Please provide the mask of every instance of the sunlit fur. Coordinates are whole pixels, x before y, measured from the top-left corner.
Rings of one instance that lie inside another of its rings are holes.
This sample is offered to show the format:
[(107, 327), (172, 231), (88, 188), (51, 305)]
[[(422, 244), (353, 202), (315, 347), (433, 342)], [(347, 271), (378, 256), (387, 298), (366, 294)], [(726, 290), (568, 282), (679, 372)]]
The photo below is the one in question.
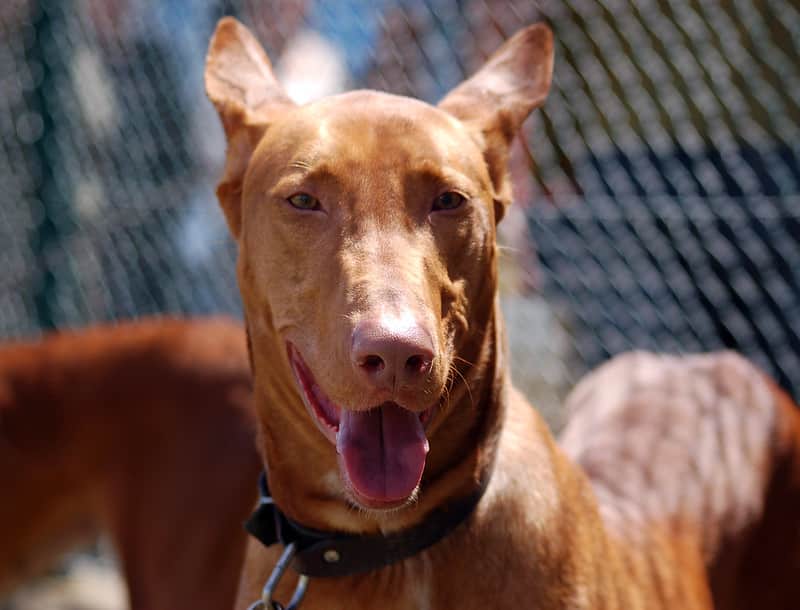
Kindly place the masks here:
[[(553, 66), (553, 39), (545, 25), (527, 27), (502, 46), (475, 75), (451, 91), (437, 106), (368, 90), (347, 93), (299, 107), (288, 100), (272, 74), (267, 56), (241, 24), (227, 18), (220, 23), (211, 44), (206, 73), (207, 89), (222, 118), (229, 141), (228, 163), (217, 194), (239, 247), (239, 280), (251, 341), (262, 448), (276, 502), (292, 518), (315, 528), (363, 533), (392, 532), (420, 523), (434, 510), (472, 493), (488, 479), (485, 495), (466, 524), (429, 549), (409, 559), (362, 576), (313, 580), (303, 608), (407, 609), (419, 602), (422, 583), (425, 607), (433, 609), (533, 608), (540, 609), (709, 609), (713, 599), (708, 570), (713, 564), (701, 543), (705, 515), (678, 503), (667, 503), (645, 486), (641, 496), (605, 493), (595, 485), (624, 468), (649, 470), (645, 455), (633, 463), (625, 459), (627, 441), (622, 429), (599, 473), (579, 469), (560, 450), (537, 414), (511, 386), (497, 292), (495, 226), (512, 200), (507, 162), (511, 141), (530, 112), (546, 99)], [(362, 409), (378, 403), (353, 369), (349, 349), (355, 323), (386, 313), (417, 319), (434, 340), (435, 362), (423, 385), (396, 390), (395, 401), (417, 413), (439, 400), (441, 408), (428, 428), (430, 451), (416, 498), (390, 511), (358, 510), (343, 480), (330, 479), (337, 466), (335, 447), (315, 425), (303, 407), (286, 358), (285, 341), (296, 345), (325, 393), (344, 409)], [(280, 550), (250, 547), (243, 575), (238, 607), (244, 608), (256, 598)], [(772, 439), (777, 405), (770, 395), (747, 422), (756, 429), (758, 457), (747, 466), (757, 471), (774, 463)], [(702, 453), (690, 444), (664, 464), (663, 476), (676, 489), (701, 485), (688, 493), (713, 497), (714, 479), (686, 480), (684, 468)], [(590, 397), (580, 437), (589, 447), (597, 430), (618, 424)], [(719, 389), (710, 420), (733, 417), (745, 407)], [(433, 211), (435, 198), (450, 189), (466, 196), (466, 204), (451, 212)], [(299, 210), (286, 202), (296, 191), (309, 194), (321, 203), (318, 211)], [(679, 509), (657, 513), (629, 509), (656, 501)], [(621, 410), (634, 414), (648, 404), (623, 399)], [(731, 437), (724, 449), (738, 454), (752, 450)], [(291, 579), (278, 592), (280, 600), (290, 595)], [(697, 373), (690, 367), (680, 368), (688, 383)], [(696, 404), (673, 405), (675, 416)], [(754, 525), (762, 513), (744, 510)], [(660, 426), (654, 442), (669, 437)], [(754, 373), (749, 382), (765, 383)]]

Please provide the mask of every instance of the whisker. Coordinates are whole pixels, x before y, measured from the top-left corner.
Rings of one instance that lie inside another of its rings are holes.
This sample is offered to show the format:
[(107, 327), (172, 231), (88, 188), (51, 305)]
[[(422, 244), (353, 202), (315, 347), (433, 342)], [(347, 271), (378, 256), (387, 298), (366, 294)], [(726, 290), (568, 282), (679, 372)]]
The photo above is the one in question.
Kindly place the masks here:
[(460, 377), (463, 382), (468, 394), (471, 406), (474, 407), (475, 405), (474, 399), (471, 391), (471, 387), (462, 373), (453, 365), (451, 365), (452, 370)]
[(444, 399), (443, 410), (450, 406), (451, 394), (452, 386), (454, 382), (453, 378), (449, 370), (448, 371), (447, 379), (443, 389)]
[(453, 360), (456, 361), (456, 360), (461, 362), (465, 364), (470, 367), (476, 366), (475, 365), (475, 364), (461, 357), (457, 356), (453, 356)]
[(451, 406), (452, 394), (452, 390), (455, 383), (455, 378), (453, 374), (452, 366), (448, 369), (447, 378), (443, 389), (444, 399), (441, 405), (441, 409), (443, 413)]

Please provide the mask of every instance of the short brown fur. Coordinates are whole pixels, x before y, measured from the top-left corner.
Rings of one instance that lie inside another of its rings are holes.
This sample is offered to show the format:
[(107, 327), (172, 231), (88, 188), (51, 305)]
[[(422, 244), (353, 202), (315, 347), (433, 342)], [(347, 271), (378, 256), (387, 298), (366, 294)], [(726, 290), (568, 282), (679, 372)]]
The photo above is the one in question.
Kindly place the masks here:
[(246, 542), (242, 525), (255, 500), (254, 482), (261, 467), (255, 447), (251, 381), (244, 333), (239, 325), (225, 319), (188, 322), (163, 319), (56, 334), (37, 342), (13, 343), (0, 348), (0, 588), (0, 596), (59, 557), (60, 552), (93, 540), (98, 533), (107, 535), (117, 551), (134, 610), (171, 610), (178, 608), (218, 610), (231, 607)]
[[(229, 140), (228, 162), (218, 195), (239, 249), (238, 274), (252, 348), (256, 408), (271, 488), (278, 505), (293, 519), (319, 529), (366, 533), (399, 531), (420, 522), (433, 509), (467, 495), (490, 476), (487, 492), (467, 523), (438, 544), (412, 558), (363, 576), (312, 580), (303, 608), (441, 608), (536, 608), (703, 609), (739, 584), (735, 576), (709, 582), (708, 570), (720, 575), (721, 549), (745, 536), (766, 515), (763, 498), (779, 458), (780, 433), (791, 415), (748, 364), (726, 355), (683, 361), (640, 355), (618, 361), (583, 383), (572, 400), (575, 414), (565, 434), (565, 452), (558, 448), (540, 418), (510, 384), (497, 291), (495, 228), (511, 198), (505, 165), (511, 140), (530, 111), (543, 102), (549, 87), (553, 61), (553, 37), (544, 25), (531, 26), (510, 39), (477, 74), (451, 92), (436, 106), (372, 91), (351, 92), (302, 106), (292, 104), (274, 80), (268, 60), (250, 33), (234, 19), (223, 19), (212, 40), (205, 77), (209, 95), (219, 111)], [(431, 447), (419, 490), (388, 510), (369, 505), (338, 462), (336, 448), (314, 425), (292, 372), (294, 354), (299, 352), (325, 395), (343, 410), (357, 413), (390, 400), (415, 413), (439, 405), (427, 430)], [(367, 382), (351, 352), (361, 324), (388, 316), (411, 320), (415, 335), (429, 337), (432, 360), (424, 380), (379, 391)], [(281, 550), (250, 543), (236, 608), (255, 601)], [(435, 203), (442, 192), (460, 192), (465, 203), (444, 213)], [(696, 389), (676, 403), (672, 387)], [(279, 600), (289, 598), (291, 578), (278, 591)], [(747, 568), (745, 557), (726, 574)]]

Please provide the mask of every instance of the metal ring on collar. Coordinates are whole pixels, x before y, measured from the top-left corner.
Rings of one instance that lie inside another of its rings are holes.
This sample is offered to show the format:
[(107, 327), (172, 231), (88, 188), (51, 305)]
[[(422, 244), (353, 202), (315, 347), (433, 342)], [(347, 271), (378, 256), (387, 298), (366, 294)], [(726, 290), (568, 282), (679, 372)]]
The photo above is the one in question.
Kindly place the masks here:
[(306, 592), (308, 584), (308, 576), (304, 575), (299, 576), (298, 582), (293, 594), (287, 606), (283, 606), (272, 598), (274, 592), (291, 561), (297, 552), (297, 544), (293, 542), (286, 546), (280, 558), (263, 588), (261, 599), (251, 605), (247, 610), (296, 610), (301, 602)]

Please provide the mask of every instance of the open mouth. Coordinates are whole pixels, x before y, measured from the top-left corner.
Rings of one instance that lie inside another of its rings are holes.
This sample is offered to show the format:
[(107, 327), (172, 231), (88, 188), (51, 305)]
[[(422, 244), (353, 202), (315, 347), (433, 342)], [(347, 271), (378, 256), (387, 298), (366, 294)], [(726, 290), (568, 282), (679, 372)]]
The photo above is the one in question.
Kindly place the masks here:
[(295, 346), (287, 342), (288, 356), (305, 405), (319, 429), (336, 448), (343, 478), (358, 503), (371, 508), (388, 508), (404, 503), (414, 495), (421, 479), (429, 446), (425, 431), (435, 407), (416, 413), (391, 400), (366, 410), (349, 410), (334, 403), (319, 386)]

